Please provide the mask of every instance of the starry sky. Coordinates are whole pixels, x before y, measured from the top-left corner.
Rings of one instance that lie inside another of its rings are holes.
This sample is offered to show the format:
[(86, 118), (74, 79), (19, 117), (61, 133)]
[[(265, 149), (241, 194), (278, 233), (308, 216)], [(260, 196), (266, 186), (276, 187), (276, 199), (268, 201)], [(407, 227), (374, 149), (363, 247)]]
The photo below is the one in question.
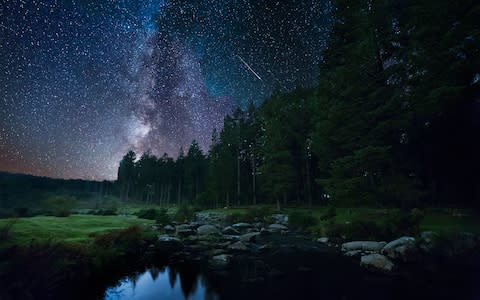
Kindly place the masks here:
[(286, 92), (298, 86), (313, 86), (318, 78), (318, 67), (331, 23), (331, 3), (327, 0), (284, 0), (280, 1), (238, 0), (102, 0), (0, 0), (0, 170), (60, 178), (115, 179), (120, 158), (130, 149), (140, 154), (148, 150), (159, 156), (166, 153), (176, 158), (181, 147), (186, 149), (194, 138), (204, 150), (208, 150), (213, 128), (221, 128), (224, 116), (238, 106), (243, 107), (252, 102), (258, 105), (277, 87)]

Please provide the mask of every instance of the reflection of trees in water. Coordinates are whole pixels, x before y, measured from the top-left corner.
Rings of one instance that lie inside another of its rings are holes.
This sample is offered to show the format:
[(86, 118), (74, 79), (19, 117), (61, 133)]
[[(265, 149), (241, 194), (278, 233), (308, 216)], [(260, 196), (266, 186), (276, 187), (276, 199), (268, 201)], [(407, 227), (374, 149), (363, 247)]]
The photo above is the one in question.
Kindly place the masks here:
[(165, 268), (166, 267), (158, 268), (154, 267), (149, 269), (149, 272), (153, 281), (156, 281), (160, 273), (164, 273), (166, 271)]
[(172, 268), (167, 268), (167, 271), (169, 279), (170, 287), (173, 289), (175, 285), (177, 278), (177, 273), (176, 269)]
[(194, 293), (197, 287), (197, 283), (199, 274), (198, 270), (190, 267), (182, 266), (180, 269), (179, 267), (181, 288), (185, 298), (187, 298), (192, 294)]

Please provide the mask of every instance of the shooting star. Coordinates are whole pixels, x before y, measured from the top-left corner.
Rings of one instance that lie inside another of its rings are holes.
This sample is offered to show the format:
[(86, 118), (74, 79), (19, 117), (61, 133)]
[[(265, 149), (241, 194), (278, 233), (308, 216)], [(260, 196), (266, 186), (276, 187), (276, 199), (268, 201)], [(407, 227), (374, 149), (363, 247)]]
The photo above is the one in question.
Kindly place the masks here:
[(237, 56), (248, 69), (261, 81), (263, 81), (261, 77), (250, 67), (240, 55), (237, 55)]

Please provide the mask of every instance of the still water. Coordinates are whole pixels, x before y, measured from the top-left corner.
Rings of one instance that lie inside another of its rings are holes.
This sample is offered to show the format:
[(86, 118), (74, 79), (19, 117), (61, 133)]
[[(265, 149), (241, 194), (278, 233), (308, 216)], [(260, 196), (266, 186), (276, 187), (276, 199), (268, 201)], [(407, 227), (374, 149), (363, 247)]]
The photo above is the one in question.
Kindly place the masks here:
[(185, 274), (178, 273), (173, 269), (169, 267), (162, 268), (164, 269), (151, 268), (142, 273), (122, 278), (115, 287), (111, 287), (106, 290), (104, 300), (137, 300), (158, 299), (167, 300), (190, 299), (194, 300), (211, 299), (220, 299), (215, 293), (208, 290), (206, 286), (205, 279), (202, 275), (198, 275), (191, 277)]

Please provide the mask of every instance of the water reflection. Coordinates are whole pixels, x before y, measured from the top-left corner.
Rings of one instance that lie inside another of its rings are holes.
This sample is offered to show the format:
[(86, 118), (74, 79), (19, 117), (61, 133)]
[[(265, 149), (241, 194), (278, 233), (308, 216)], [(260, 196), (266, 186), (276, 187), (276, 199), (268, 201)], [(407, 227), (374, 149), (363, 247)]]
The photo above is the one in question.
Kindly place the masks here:
[(201, 275), (190, 270), (178, 271), (169, 267), (161, 269), (153, 268), (141, 273), (121, 279), (116, 286), (106, 290), (104, 300), (137, 300), (158, 299), (167, 300), (190, 299), (199, 300), (204, 299), (211, 300), (220, 298), (208, 289), (205, 282), (205, 278)]

